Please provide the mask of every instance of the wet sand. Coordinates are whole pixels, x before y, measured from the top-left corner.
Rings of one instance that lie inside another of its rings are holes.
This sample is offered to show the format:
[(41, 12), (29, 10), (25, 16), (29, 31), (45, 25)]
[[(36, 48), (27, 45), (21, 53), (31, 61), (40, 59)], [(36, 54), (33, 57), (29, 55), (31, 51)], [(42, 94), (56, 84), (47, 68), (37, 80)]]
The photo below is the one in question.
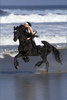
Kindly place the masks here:
[(14, 74), (0, 74), (0, 100), (67, 100), (67, 74), (54, 74), (38, 75), (30, 75)]

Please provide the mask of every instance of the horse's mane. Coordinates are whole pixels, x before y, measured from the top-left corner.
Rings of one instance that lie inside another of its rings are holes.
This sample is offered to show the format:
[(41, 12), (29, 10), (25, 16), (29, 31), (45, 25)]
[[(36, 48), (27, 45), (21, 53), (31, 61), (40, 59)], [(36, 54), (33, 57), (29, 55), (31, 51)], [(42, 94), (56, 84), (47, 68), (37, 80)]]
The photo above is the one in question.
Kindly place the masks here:
[(19, 31), (20, 35), (21, 33), (24, 34), (26, 33), (26, 29), (24, 25), (21, 24), (21, 25), (15, 27), (15, 29)]
[[(17, 26), (20, 30), (22, 32), (22, 34), (24, 34), (25, 36), (30, 37), (33, 35), (28, 33), (26, 30), (25, 26), (21, 24), (21, 25)], [(23, 31), (23, 32), (22, 31)]]
[(26, 30), (25, 26), (21, 24), (22, 25), (17, 26), (17, 28), (21, 30), (26, 31)]
[(25, 28), (25, 26), (21, 24), (22, 25), (20, 25), (17, 27), (24, 28)]

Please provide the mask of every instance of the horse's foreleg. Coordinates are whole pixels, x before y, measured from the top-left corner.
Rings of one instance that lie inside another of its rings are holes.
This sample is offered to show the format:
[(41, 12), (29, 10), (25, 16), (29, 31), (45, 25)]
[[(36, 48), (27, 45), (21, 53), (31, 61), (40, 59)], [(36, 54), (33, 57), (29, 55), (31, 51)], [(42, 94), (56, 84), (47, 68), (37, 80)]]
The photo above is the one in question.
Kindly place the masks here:
[(27, 57), (23, 56), (22, 58), (25, 62), (29, 62), (30, 61), (29, 57), (25, 56)]
[(21, 57), (23, 55), (19, 53), (15, 56), (14, 61), (14, 65), (17, 70), (19, 66), (18, 60), (17, 62), (17, 58)]
[(22, 58), (25, 62), (29, 62), (30, 61), (29, 57), (25, 56), (24, 56), (20, 53), (19, 53), (15, 56), (14, 61), (14, 65), (17, 70), (19, 67), (19, 61), (18, 63), (17, 58), (22, 57)]

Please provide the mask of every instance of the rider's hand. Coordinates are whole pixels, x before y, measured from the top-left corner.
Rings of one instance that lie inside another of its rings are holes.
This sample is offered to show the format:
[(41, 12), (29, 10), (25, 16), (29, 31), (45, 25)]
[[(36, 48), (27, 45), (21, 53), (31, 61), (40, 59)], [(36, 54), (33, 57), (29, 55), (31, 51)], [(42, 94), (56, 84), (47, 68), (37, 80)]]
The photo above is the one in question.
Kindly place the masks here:
[(27, 38), (27, 40), (30, 40), (30, 38)]

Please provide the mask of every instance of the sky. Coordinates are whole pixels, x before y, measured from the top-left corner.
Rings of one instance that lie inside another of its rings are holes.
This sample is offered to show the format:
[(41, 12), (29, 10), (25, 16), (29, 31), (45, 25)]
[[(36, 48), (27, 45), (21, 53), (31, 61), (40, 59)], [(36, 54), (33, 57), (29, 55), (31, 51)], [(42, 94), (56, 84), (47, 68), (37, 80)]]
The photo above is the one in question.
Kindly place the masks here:
[(0, 5), (67, 5), (67, 0), (0, 0)]

